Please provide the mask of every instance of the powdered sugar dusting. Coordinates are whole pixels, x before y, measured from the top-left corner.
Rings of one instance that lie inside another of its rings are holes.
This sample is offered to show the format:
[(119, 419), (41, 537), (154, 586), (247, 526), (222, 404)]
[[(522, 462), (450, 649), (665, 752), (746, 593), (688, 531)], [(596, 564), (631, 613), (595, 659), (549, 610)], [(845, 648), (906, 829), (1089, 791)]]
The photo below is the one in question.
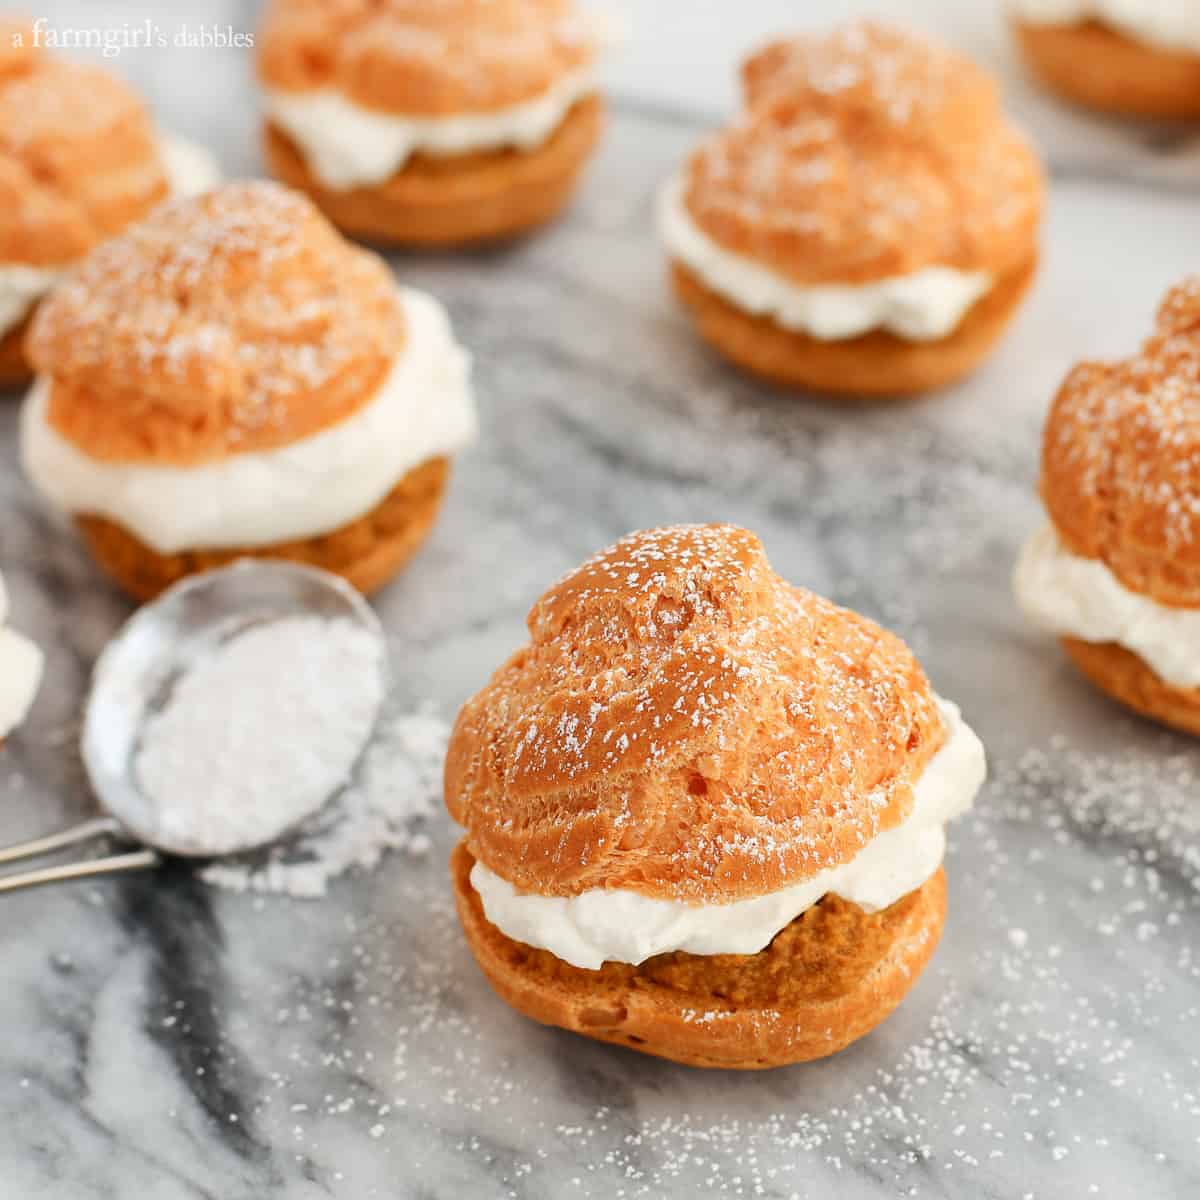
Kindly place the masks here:
[(1045, 432), (1044, 491), (1052, 518), (1089, 557), (1100, 557), (1134, 590), (1151, 592), (1170, 603), (1195, 606), (1200, 582), (1190, 564), (1200, 543), (1200, 494), (1193, 483), (1200, 472), (1200, 276), (1173, 287), (1161, 305), (1154, 334), (1136, 355), (1113, 364), (1084, 362), (1071, 371), (1058, 395)]
[(598, 22), (570, 0), (396, 0), (350, 6), (313, 6), (301, 0), (274, 0), (263, 29), (262, 71), (269, 84), (293, 91), (329, 86), (385, 112), (434, 115), (490, 110), (526, 100), (547, 89), (569, 72), (587, 66), (595, 57), (602, 32)]
[(207, 882), (232, 890), (284, 894), (301, 899), (324, 896), (331, 882), (351, 869), (371, 870), (388, 850), (400, 850), (419, 858), (428, 853), (431, 843), (423, 827), (440, 792), (441, 770), (449, 727), (431, 711), (426, 709), (409, 712), (390, 712), (381, 723), (356, 780), (334, 802), (291, 841), (252, 861), (216, 863), (201, 873)]
[(1041, 203), (1040, 171), (1031, 151), (1001, 112), (993, 84), (971, 61), (912, 35), (869, 22), (844, 25), (825, 35), (806, 35), (770, 44), (749, 60), (744, 69), (747, 109), (731, 126), (705, 143), (691, 160), (686, 206), (699, 225), (719, 244), (759, 260), (796, 281), (849, 283), (907, 274), (934, 266), (1005, 274), (1032, 258)]
[[(1017, 1196), (1123, 1194), (1130, 1111), (1151, 1101), (1171, 1126), (1194, 1133), (1200, 1105), (1194, 1084), (1200, 1061), (1192, 1042), (1200, 964), (1186, 929), (1200, 907), (1200, 819), (1192, 799), (1198, 780), (1189, 754), (1095, 755), (1058, 740), (1003, 761), (984, 805), (958, 830), (957, 840), (984, 848), (978, 875), (954, 880), (947, 946), (899, 1012), (865, 1046), (828, 1061), (762, 1076), (712, 1075), (639, 1059), (530, 1025), (504, 1010), (464, 961), (452, 908), (416, 889), (402, 898), (422, 907), (416, 946), (401, 947), (386, 916), (354, 917), (347, 962), (349, 1026), (327, 1026), (327, 1053), (341, 1072), (371, 1077), (374, 1086), (355, 1098), (342, 1091), (298, 1108), (310, 1070), (293, 1022), (321, 1020), (322, 992), (305, 988), (291, 998), (279, 1028), (283, 1061), (271, 1105), (293, 1129), (297, 1147), (312, 1151), (353, 1108), (359, 1120), (381, 1124), (410, 1171), (439, 1170), (449, 1160), (503, 1195), (542, 1183), (560, 1196), (643, 1198), (682, 1195), (809, 1197), (815, 1180), (853, 1195), (863, 1174), (888, 1195), (921, 1197), (972, 1192), (984, 1177)], [(1176, 1069), (1151, 1084), (1139, 1066), (1133, 1027), (1180, 1050)], [(1171, 1194), (1166, 1156), (1140, 1156), (1138, 1177), (1151, 1193)], [(1081, 968), (1098, 940), (1127, 975), (1119, 987)], [(365, 1060), (359, 1047), (373, 1026), (395, 1031), (391, 1061)], [(1106, 845), (1085, 873), (1063, 875), (1054, 855)], [(1016, 898), (1010, 884), (1018, 864), (1029, 893)], [(573, 1056), (560, 1075), (553, 1069), (569, 1046)]]
[(382, 648), (374, 633), (346, 620), (315, 617), (289, 617), (253, 626), (221, 644), (178, 679), (163, 708), (149, 718), (141, 735), (132, 770), (147, 807), (134, 828), (167, 848), (203, 855), (217, 855), (268, 843), (316, 811), (346, 781), (371, 735), (384, 693)]
[[(464, 709), (452, 747), (447, 799), (481, 861), (507, 882), (546, 894), (572, 895), (595, 886), (630, 887), (673, 899), (731, 900), (792, 884), (848, 859), (911, 805), (911, 784), (940, 745), (945, 731), (927, 682), (903, 643), (869, 621), (784, 582), (771, 570), (757, 537), (731, 526), (667, 527), (631, 534), (554, 584), (529, 615), (531, 643)], [(528, 797), (531, 811), (511, 797)]]
[[(171, 200), (87, 259), (37, 312), (28, 349), (35, 367), (62, 388), (51, 415), (63, 432), (97, 457), (201, 459), (225, 452), (265, 447), (317, 430), (364, 403), (403, 343), (404, 322), (391, 274), (380, 258), (347, 244), (303, 196), (270, 182), (234, 183), (202, 196)], [(106, 404), (73, 403), (69, 388), (97, 389)]]

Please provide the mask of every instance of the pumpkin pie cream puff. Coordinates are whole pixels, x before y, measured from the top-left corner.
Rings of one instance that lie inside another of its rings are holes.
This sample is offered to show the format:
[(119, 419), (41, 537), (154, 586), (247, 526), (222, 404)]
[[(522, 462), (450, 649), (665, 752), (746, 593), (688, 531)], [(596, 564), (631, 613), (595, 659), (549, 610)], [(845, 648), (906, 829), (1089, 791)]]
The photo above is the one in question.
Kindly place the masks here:
[(777, 382), (830, 393), (870, 396), (920, 393), (952, 382), (976, 368), (1003, 332), (1035, 274), (1043, 189), (1040, 167), (1026, 141), (1003, 116), (994, 82), (971, 61), (913, 36), (872, 23), (856, 23), (827, 34), (774, 42), (749, 59), (743, 69), (745, 111), (735, 123), (703, 144), (661, 195), (661, 226), (677, 291), (706, 339), (738, 365)]
[(632, 534), (570, 572), (541, 598), (529, 615), (530, 638), (458, 715), (444, 773), (446, 806), (466, 832), (451, 861), (458, 909), (472, 952), (498, 994), (529, 1018), (699, 1067), (765, 1068), (829, 1055), (866, 1034), (899, 1004), (936, 948), (945, 916), (944, 824), (969, 807), (986, 773), (982, 747), (952, 704), (939, 699), (905, 644), (870, 621), (785, 582), (772, 571), (757, 537), (728, 525), (664, 528)]
[(39, 687), (43, 672), (43, 657), (39, 649), (30, 641), (7, 627), (8, 599), (2, 575), (0, 578), (0, 744), (26, 717)]
[(97, 561), (134, 597), (149, 599), (184, 576), (246, 555), (306, 562), (339, 573), (365, 592), (380, 587), (402, 566), (430, 531), (445, 488), (450, 458), (476, 431), (467, 355), (455, 342), (445, 310), (427, 294), (397, 284), (381, 259), (344, 241), (307, 199), (274, 183), (233, 184), (196, 198), (171, 201), (92, 254), (38, 309), (27, 344), (38, 375), (22, 414), (22, 453), (27, 474), (44, 497), (75, 520)]
[(1040, 490), (1050, 521), (1024, 548), (1015, 573), (1016, 596), (1031, 621), (1060, 637), (1070, 657), (1094, 684), (1135, 710), (1186, 731), (1200, 734), (1200, 280), (1199, 276), (1170, 291), (1159, 312), (1155, 332), (1135, 357), (1112, 363), (1083, 362), (1069, 373), (1053, 404), (1045, 429)]
[(100, 242), (147, 213), (173, 191), (200, 191), (216, 182), (216, 167), (204, 151), (158, 132), (140, 99), (119, 79), (100, 68), (56, 58), (35, 48), (32, 32), (19, 21), (0, 17), (0, 388), (26, 382), (31, 372), (21, 347), (31, 311), (65, 271)]
[(1151, 118), (1200, 118), (1200, 6), (1190, 0), (1010, 0), (1014, 29), (1022, 51), (1033, 70), (1050, 87), (1068, 100), (1105, 112)]
[(311, 195), (338, 226), (356, 236), (397, 244), (459, 244), (514, 235), (550, 220), (566, 204), (601, 132), (603, 109), (596, 78), (598, 39), (594, 21), (576, 11), (571, 0), (382, 0), (272, 0), (260, 38), (259, 71), (266, 93), (266, 151), (274, 175)]

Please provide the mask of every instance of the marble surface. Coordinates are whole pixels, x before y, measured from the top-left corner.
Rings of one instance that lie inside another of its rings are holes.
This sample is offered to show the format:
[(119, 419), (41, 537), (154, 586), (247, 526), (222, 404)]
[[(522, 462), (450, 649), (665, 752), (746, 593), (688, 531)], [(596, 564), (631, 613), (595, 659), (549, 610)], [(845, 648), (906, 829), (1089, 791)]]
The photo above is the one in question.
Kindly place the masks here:
[[(170, 1200), (617, 1197), (1182, 1197), (1199, 1195), (1200, 816), (1195, 745), (1126, 716), (1076, 679), (1053, 644), (1021, 625), (1007, 582), (1017, 543), (1039, 520), (1033, 489), (1039, 426), (1056, 381), (1077, 356), (1121, 354), (1143, 336), (1158, 296), (1186, 267), (1198, 219), (1179, 151), (1186, 139), (1095, 125), (1032, 100), (1055, 171), (1044, 268), (1032, 299), (994, 360), (971, 383), (930, 401), (890, 410), (839, 409), (780, 395), (741, 380), (703, 351), (668, 298), (652, 229), (652, 192), (720, 105), (729, 46), (791, 15), (782, 3), (690, 4), (675, 0), (645, 16), (684, 68), (656, 72), (657, 46), (634, 40), (614, 75), (618, 109), (603, 150), (569, 219), (521, 246), (458, 258), (397, 257), (400, 275), (443, 296), (476, 358), (484, 436), (459, 465), (443, 520), (413, 568), (380, 599), (406, 704), (431, 699), (447, 717), (522, 637), (524, 611), (553, 576), (627, 529), (667, 521), (730, 519), (757, 529), (781, 572), (881, 619), (912, 641), (941, 693), (958, 700), (990, 748), (992, 776), (975, 813), (953, 829), (947, 933), (933, 963), (893, 1020), (831, 1061), (745, 1077), (690, 1071), (530, 1025), (491, 996), (456, 931), (444, 865), (454, 835), (442, 817), (430, 822), (431, 854), (389, 857), (375, 873), (343, 880), (322, 903), (215, 892), (178, 867), (156, 875), (1, 898), (0, 1197)], [(29, 724), (0, 757), (1, 840), (33, 834), (88, 810), (72, 744), (91, 661), (129, 610), (35, 502), (16, 465), (16, 406), (0, 404), (0, 555), (19, 624), (49, 648), (49, 679)], [(118, 56), (178, 128), (209, 138), (234, 172), (254, 169), (253, 104), (245, 55), (181, 50)], [(963, 5), (925, 3), (919, 15), (975, 38)], [(56, 19), (97, 22), (95, 4), (46, 6)], [(105, 20), (138, 19), (156, 6), (107, 4)], [(213, 19), (248, 22), (248, 7), (212, 3)], [(852, 6), (805, 5), (806, 19)], [(1058, 118), (1088, 136), (1054, 134)]]

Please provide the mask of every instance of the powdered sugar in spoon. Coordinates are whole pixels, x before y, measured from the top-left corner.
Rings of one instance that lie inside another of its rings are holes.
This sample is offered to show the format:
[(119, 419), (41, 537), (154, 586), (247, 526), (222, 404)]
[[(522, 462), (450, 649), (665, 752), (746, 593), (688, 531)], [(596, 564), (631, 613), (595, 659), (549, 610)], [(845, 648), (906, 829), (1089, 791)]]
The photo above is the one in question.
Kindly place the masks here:
[(84, 722), (82, 757), (104, 813), (65, 831), (0, 851), (0, 865), (41, 856), (103, 836), (131, 844), (127, 852), (0, 878), (0, 891), (153, 867), (161, 853), (206, 858), (260, 848), (288, 834), (319, 811), (348, 782), (374, 732), (386, 689), (386, 649), (382, 630), (371, 608), (349, 584), (323, 571), (292, 564), (248, 560), (182, 582), (133, 616), (97, 661)]

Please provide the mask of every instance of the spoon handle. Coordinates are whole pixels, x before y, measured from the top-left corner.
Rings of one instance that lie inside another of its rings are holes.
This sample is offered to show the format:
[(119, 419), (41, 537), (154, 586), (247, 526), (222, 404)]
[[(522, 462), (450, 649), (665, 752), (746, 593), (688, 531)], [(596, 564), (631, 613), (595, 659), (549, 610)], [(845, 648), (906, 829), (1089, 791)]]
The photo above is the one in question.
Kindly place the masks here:
[(143, 849), (119, 855), (40, 869), (23, 873), (0, 877), (0, 893), (4, 893), (56, 883), (128, 872), (156, 867), (161, 861), (161, 857), (155, 850)]
[(106, 815), (89, 819), (77, 825), (57, 833), (0, 849), (0, 865), (42, 856), (70, 846), (102, 837), (121, 836), (123, 832), (118, 822)]

